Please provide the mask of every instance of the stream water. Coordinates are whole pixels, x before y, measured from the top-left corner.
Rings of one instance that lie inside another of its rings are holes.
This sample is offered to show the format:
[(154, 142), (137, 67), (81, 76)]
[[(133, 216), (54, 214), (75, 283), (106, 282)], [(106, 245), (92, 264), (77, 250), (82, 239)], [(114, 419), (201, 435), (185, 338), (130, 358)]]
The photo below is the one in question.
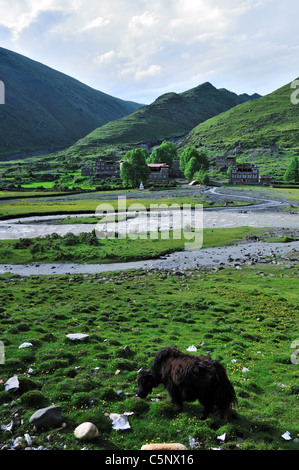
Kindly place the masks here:
[[(143, 233), (153, 231), (169, 229), (182, 229), (187, 226), (194, 227), (201, 217), (200, 225), (204, 228), (219, 228), (248, 226), (253, 227), (266, 227), (278, 229), (288, 229), (294, 232), (299, 231), (299, 219), (298, 214), (280, 210), (283, 206), (289, 205), (280, 201), (260, 198), (249, 206), (240, 206), (204, 209), (203, 211), (171, 211), (166, 209), (162, 211), (139, 211), (136, 217), (130, 217), (135, 214), (128, 208), (126, 220), (113, 223), (101, 223), (100, 226), (109, 233), (112, 229), (119, 233)], [(169, 255), (165, 259), (144, 261), (129, 263), (119, 263), (96, 265), (61, 264), (57, 263), (49, 265), (0, 265), (0, 273), (11, 272), (24, 275), (39, 274), (98, 273), (117, 270), (145, 268), (174, 269), (190, 267), (214, 265), (218, 263), (227, 263), (227, 259), (241, 257), (244, 249), (247, 253), (247, 257), (255, 256), (258, 251), (261, 257), (284, 253), (292, 249), (298, 249), (298, 241), (290, 244), (242, 244), (231, 247), (203, 249), (194, 251), (185, 251)], [(69, 216), (70, 215), (26, 217), (19, 219), (12, 219), (0, 222), (0, 239), (10, 239), (31, 238), (56, 233), (62, 235), (71, 232), (76, 235), (94, 230), (97, 224), (60, 224), (56, 223)], [(234, 194), (232, 198), (247, 201), (252, 202), (252, 197)], [(217, 188), (212, 188), (206, 191), (212, 195), (222, 195)], [(88, 216), (92, 214), (79, 214), (71, 217), (80, 217)]]

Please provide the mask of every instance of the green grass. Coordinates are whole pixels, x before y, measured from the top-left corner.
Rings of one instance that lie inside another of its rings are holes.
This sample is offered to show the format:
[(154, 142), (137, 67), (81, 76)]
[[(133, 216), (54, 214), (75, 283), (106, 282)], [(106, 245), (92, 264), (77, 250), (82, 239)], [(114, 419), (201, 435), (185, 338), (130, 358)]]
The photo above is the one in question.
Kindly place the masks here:
[(45, 181), (41, 182), (34, 182), (26, 184), (22, 184), (22, 188), (29, 189), (33, 189), (42, 187), (45, 189), (50, 189), (56, 184), (52, 181)]
[[(118, 211), (119, 207), (118, 200), (103, 200), (101, 193), (93, 193), (94, 198), (98, 195), (100, 199), (82, 199), (82, 194), (78, 200), (73, 196), (58, 200), (52, 197), (36, 199), (20, 199), (8, 201), (1, 205), (0, 215), (0, 219), (6, 219), (10, 217), (22, 217), (33, 215), (43, 215), (81, 213), (95, 213), (96, 209), (100, 204), (107, 203), (111, 206), (111, 211)], [(183, 196), (179, 197), (175, 197), (162, 198), (164, 197), (156, 198), (150, 197), (142, 199), (126, 199), (126, 210), (133, 210), (132, 205), (137, 204), (142, 204), (145, 209), (154, 209), (154, 205), (159, 205), (163, 204), (169, 207), (173, 204), (181, 207), (185, 204), (191, 205), (187, 207), (194, 208), (196, 204), (203, 204), (203, 207), (208, 207), (212, 205), (215, 207), (221, 207), (221, 204), (213, 204), (204, 198)], [(245, 205), (242, 203), (233, 203), (233, 205)]]
[(195, 88), (179, 94), (173, 93), (166, 93), (156, 99), (152, 104), (145, 106), (129, 115), (99, 127), (67, 149), (65, 153), (68, 160), (74, 157), (92, 158), (96, 153), (107, 156), (119, 157), (133, 146), (140, 145), (140, 142), (147, 142), (183, 136), (199, 123), (233, 107), (244, 99), (227, 91), (217, 89), (209, 83), (204, 83)]
[(124, 221), (128, 219), (137, 217), (137, 214), (128, 214), (124, 213), (124, 214), (111, 215), (107, 215), (103, 217), (89, 216), (91, 217), (73, 217), (69, 216), (60, 220), (60, 221), (54, 223), (57, 225), (83, 224), (95, 224), (100, 223), (117, 222)]
[[(37, 262), (47, 263), (56, 262), (66, 263), (70, 262), (81, 263), (110, 263), (134, 261), (152, 259), (177, 251), (183, 251), (186, 243), (191, 243), (196, 239), (185, 238), (184, 231), (177, 232), (170, 231), (168, 239), (164, 239), (165, 234), (158, 232), (158, 239), (154, 239), (148, 234), (134, 240), (129, 234), (125, 239), (113, 238), (106, 238), (99, 240), (94, 230), (89, 233), (83, 233), (77, 236), (70, 233), (63, 236), (55, 234), (31, 239), (5, 240), (0, 240), (0, 256), (2, 264), (27, 264)], [(241, 227), (239, 228), (209, 229), (203, 229), (203, 248), (230, 245), (245, 240), (248, 235), (264, 236), (268, 229), (257, 229), (249, 227)]]
[(298, 238), (287, 236), (283, 236), (281, 237), (271, 237), (265, 240), (266, 242), (279, 243), (287, 243), (295, 241), (299, 240), (298, 239)]
[(5, 160), (7, 155), (14, 154), (18, 157), (24, 157), (32, 152), (45, 152), (54, 151), (65, 148), (94, 129), (114, 119), (118, 119), (131, 113), (141, 106), (136, 103), (126, 101), (113, 97), (87, 86), (76, 80), (44, 65), (14, 52), (0, 48), (0, 60), (1, 78), (3, 82), (10, 85), (7, 91), (7, 104), (2, 107), (0, 159)]
[[(180, 145), (183, 149), (186, 145), (206, 146), (204, 147), (227, 149), (234, 148), (239, 141), (243, 150), (248, 148), (269, 147), (273, 145), (277, 145), (281, 148), (292, 148), (297, 147), (299, 138), (298, 119), (298, 114), (299, 108), (291, 103), (291, 97), (292, 91), (289, 83), (279, 89), (259, 99), (241, 104), (232, 109), (218, 115), (200, 124), (192, 130)], [(273, 156), (273, 162), (275, 162), (275, 156)]]
[[(295, 410), (298, 406), (298, 365), (291, 363), (292, 343), (298, 336), (298, 265), (287, 269), (283, 266), (264, 265), (245, 268), (241, 271), (227, 269), (217, 272), (206, 269), (188, 272), (183, 276), (177, 276), (173, 273), (133, 271), (97, 276), (82, 276), (23, 277), (4, 275), (0, 277), (0, 296), (3, 301), (0, 312), (1, 338), (5, 346), (5, 363), (0, 365), (1, 377), (4, 383), (14, 374), (19, 375), (20, 389), (13, 393), (4, 391), (4, 385), (0, 384), (0, 424), (8, 424), (16, 410), (22, 423), (18, 425), (17, 434), (21, 436), (28, 432), (32, 436), (34, 448), (42, 445), (57, 450), (80, 450), (83, 446), (90, 450), (139, 450), (143, 444), (154, 442), (180, 442), (188, 445), (190, 435), (200, 443), (199, 449), (219, 448), (218, 436), (226, 432), (226, 439), (223, 448), (237, 450), (296, 450), (298, 445), (292, 441), (298, 436), (298, 422)], [(156, 351), (165, 346), (176, 346), (184, 351), (193, 343), (198, 349), (197, 354), (209, 354), (223, 363), (236, 391), (239, 405), (230, 422), (226, 424), (213, 414), (204, 421), (199, 419), (202, 409), (198, 403), (188, 403), (181, 414), (175, 412), (163, 387), (158, 387), (144, 400), (135, 398), (137, 370), (141, 367), (149, 367)], [(67, 426), (59, 430), (34, 431), (29, 423), (30, 415), (46, 404), (56, 404), (62, 406), (62, 417)], [(77, 441), (72, 431), (83, 421), (92, 421), (99, 429), (99, 438), (90, 442)], [(131, 431), (112, 431), (109, 413), (122, 413), (126, 411), (134, 412), (129, 418)], [(85, 333), (91, 335), (86, 343), (70, 343), (65, 336), (70, 333)], [(293, 438), (286, 442), (281, 436), (287, 429)], [(0, 430), (1, 442), (6, 442), (11, 436)], [(32, 342), (32, 347), (19, 349), (19, 345), (25, 341)], [(244, 366), (249, 372), (243, 372)]]
[(245, 186), (230, 185), (226, 185), (227, 188), (231, 188), (235, 191), (238, 190), (242, 192), (251, 191), (256, 192), (265, 193), (265, 199), (268, 195), (272, 198), (283, 197), (290, 202), (299, 203), (299, 188), (283, 188), (259, 187), (247, 185)]

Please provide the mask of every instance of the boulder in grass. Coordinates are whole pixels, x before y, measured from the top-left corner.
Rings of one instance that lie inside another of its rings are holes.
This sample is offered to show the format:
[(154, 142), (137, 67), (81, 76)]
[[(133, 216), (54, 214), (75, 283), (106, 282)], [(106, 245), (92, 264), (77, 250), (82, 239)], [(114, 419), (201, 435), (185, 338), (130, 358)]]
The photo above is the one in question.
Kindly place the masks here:
[(7, 381), (4, 385), (6, 391), (15, 391), (19, 389), (19, 382), (18, 377), (19, 376), (15, 375), (14, 376), (7, 380)]
[(51, 406), (37, 410), (30, 418), (29, 422), (37, 428), (44, 428), (48, 429), (52, 427), (60, 425), (62, 421), (61, 413), (62, 409), (59, 405), (52, 405)]
[(178, 443), (155, 443), (151, 444), (143, 445), (141, 448), (141, 450), (187, 450), (187, 448), (185, 445)]
[(86, 440), (90, 440), (95, 438), (98, 436), (99, 432), (97, 428), (93, 423), (89, 422), (85, 422), (81, 424), (75, 429), (74, 434), (77, 439)]

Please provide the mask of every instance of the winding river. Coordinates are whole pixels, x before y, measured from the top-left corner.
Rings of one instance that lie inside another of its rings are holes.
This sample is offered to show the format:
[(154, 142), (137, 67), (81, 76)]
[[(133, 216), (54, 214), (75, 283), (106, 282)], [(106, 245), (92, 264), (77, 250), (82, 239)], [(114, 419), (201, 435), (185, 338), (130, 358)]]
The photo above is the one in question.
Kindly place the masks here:
[[(165, 209), (161, 211), (139, 211), (137, 217), (128, 209), (125, 219), (111, 226), (119, 233), (143, 233), (151, 231), (182, 228), (186, 226), (195, 226), (200, 216), (203, 228), (216, 228), (248, 226), (253, 227), (266, 227), (278, 229), (287, 229), (293, 232), (299, 231), (299, 219), (298, 214), (281, 209), (290, 204), (273, 199), (259, 198), (249, 206), (240, 206), (204, 209), (203, 211), (172, 211)], [(229, 259), (240, 259), (246, 255), (247, 260), (256, 257), (260, 259), (277, 254), (283, 254), (293, 249), (298, 250), (298, 241), (286, 244), (244, 243), (230, 247), (215, 248), (178, 252), (158, 260), (152, 260), (129, 263), (121, 263), (94, 265), (60, 264), (9, 265), (0, 265), (0, 273), (9, 272), (23, 275), (42, 274), (102, 273), (104, 272), (131, 269), (150, 269), (154, 268), (163, 269), (175, 269), (190, 268), (202, 266), (214, 266), (218, 264), (227, 264)], [(0, 239), (8, 239), (31, 238), (56, 233), (63, 235), (69, 232), (77, 234), (94, 230), (96, 224), (74, 224), (56, 225), (62, 219), (70, 216), (69, 215), (24, 217), (20, 219), (12, 219), (0, 222)], [(234, 193), (232, 199), (252, 203), (252, 197)], [(217, 188), (212, 188), (206, 191), (211, 196), (223, 196), (223, 192)], [(99, 224), (103, 230), (109, 233), (112, 222)], [(81, 214), (72, 217), (90, 216), (92, 214)], [(225, 193), (227, 199), (231, 194)]]

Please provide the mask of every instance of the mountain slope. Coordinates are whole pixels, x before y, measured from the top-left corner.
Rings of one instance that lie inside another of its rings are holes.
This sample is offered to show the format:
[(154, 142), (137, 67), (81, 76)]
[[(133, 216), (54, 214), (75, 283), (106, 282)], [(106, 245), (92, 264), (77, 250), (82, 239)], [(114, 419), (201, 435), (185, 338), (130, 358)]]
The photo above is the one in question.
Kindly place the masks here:
[(209, 83), (205, 83), (180, 94), (172, 93), (165, 94), (156, 99), (152, 104), (145, 106), (126, 117), (108, 123), (96, 129), (71, 147), (70, 153), (75, 152), (81, 156), (90, 156), (98, 152), (100, 147), (107, 145), (138, 144), (138, 143), (180, 137), (187, 134), (193, 127), (209, 118), (233, 107), (245, 101), (258, 98), (260, 95), (237, 95), (226, 90), (219, 90)]
[(0, 106), (0, 156), (10, 155), (14, 153), (35, 152), (65, 148), (94, 129), (112, 120), (121, 118), (133, 112), (141, 106), (136, 103), (124, 101), (96, 90), (66, 75), (35, 61), (8, 50), (0, 48), (0, 79), (5, 85), (5, 104)]
[(294, 105), (291, 101), (291, 96), (294, 91), (290, 86), (292, 84), (288, 84), (275, 91), (259, 99), (241, 104), (196, 126), (179, 145), (183, 148), (189, 145), (197, 147), (207, 147), (211, 149), (215, 149), (228, 150), (237, 147), (243, 149), (251, 149), (259, 147), (265, 147), (278, 146), (284, 148), (290, 148), (298, 146), (299, 140), (299, 105)]

